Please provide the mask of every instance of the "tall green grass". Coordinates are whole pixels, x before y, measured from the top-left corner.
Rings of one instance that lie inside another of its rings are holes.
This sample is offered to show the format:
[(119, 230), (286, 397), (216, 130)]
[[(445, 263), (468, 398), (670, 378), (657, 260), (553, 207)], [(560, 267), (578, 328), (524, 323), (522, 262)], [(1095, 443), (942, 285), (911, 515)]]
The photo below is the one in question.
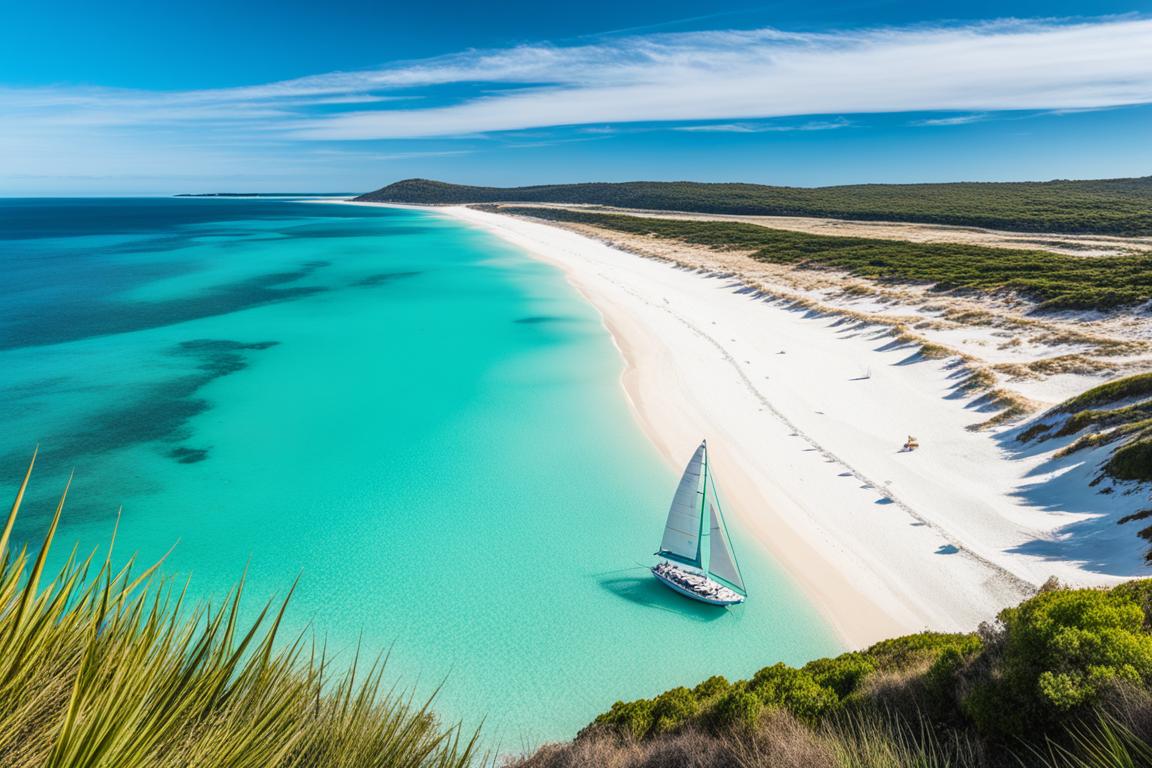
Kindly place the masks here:
[(474, 762), (477, 739), (438, 722), (427, 701), (415, 701), (411, 695), (384, 685), (384, 662), (338, 664), (308, 637), (282, 638), (280, 630), (288, 600), (266, 604), (252, 620), (240, 616), (242, 582), (220, 606), (188, 605), (185, 586), (157, 576), (157, 564), (140, 570), (133, 560), (115, 566), (111, 544), (102, 560), (72, 551), (57, 572), (47, 573), (48, 558), (67, 498), (66, 486), (39, 551), (11, 549), (11, 535), (36, 460), (34, 455), (0, 535), (0, 764), (6, 768), (360, 768), (461, 768)]
[(1141, 739), (1113, 716), (1102, 714), (1098, 723), (1091, 725), (1080, 725), (1069, 729), (1069, 744), (1050, 744), (1047, 754), (1042, 756), (1043, 762), (1048, 766), (1063, 768), (1146, 768), (1152, 765), (1152, 745)]

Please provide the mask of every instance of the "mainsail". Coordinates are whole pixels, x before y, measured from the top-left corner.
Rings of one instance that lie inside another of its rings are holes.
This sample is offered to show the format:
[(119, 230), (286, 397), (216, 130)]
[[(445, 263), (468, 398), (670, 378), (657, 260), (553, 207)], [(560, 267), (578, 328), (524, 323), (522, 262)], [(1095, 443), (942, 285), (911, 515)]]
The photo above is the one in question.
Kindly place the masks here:
[(697, 568), (701, 566), (700, 529), (704, 489), (703, 479), (706, 459), (706, 444), (702, 442), (693, 455), (684, 471), (669, 510), (665, 529), (658, 555)]
[(746, 594), (739, 567), (734, 555), (713, 480), (709, 472), (706, 442), (702, 442), (693, 455), (683, 474), (669, 510), (666, 526), (658, 555), (700, 570), (722, 582), (741, 594)]

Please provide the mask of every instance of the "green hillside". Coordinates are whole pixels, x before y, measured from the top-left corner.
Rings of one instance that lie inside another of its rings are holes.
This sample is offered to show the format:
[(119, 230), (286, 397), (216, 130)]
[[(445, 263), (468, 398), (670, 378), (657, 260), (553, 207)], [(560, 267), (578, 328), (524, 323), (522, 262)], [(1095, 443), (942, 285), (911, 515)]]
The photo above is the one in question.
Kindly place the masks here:
[(783, 187), (732, 183), (660, 182), (596, 183), (505, 188), (463, 186), (421, 179), (403, 180), (356, 198), (365, 201), (435, 205), (504, 202), (587, 204), (654, 210), (669, 210), (738, 215), (786, 215), (951, 224), (1030, 232), (1110, 234), (1136, 236), (1152, 235), (1152, 176), (1139, 178), (1081, 181), (919, 184), (895, 185), (874, 184), (812, 188)]

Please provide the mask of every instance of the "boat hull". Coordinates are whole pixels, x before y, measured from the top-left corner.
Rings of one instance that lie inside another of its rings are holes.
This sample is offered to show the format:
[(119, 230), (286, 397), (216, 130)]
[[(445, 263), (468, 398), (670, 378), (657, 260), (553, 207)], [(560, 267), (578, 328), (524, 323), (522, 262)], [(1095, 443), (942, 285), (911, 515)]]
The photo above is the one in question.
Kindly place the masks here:
[(735, 605), (744, 602), (744, 597), (731, 592), (730, 598), (704, 594), (692, 590), (680, 584), (655, 568), (651, 568), (652, 573), (663, 585), (684, 596), (703, 603), (719, 606)]

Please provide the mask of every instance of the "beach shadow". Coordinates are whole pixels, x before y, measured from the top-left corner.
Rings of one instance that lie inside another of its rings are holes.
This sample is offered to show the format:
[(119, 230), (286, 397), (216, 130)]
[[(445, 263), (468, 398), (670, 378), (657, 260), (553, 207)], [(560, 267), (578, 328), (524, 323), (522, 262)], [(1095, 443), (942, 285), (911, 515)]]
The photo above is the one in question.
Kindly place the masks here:
[(653, 577), (643, 576), (631, 576), (601, 579), (599, 583), (601, 587), (616, 596), (642, 606), (677, 614), (694, 621), (707, 623), (721, 619), (728, 615), (728, 610), (720, 606), (710, 606), (678, 595), (658, 583)]
[(1040, 414), (997, 436), (996, 441), (1003, 452), (1012, 459), (1033, 458), (1045, 453), (1051, 453), (1029, 470), (1011, 495), (1026, 506), (1051, 516), (1055, 524), (1052, 530), (1010, 547), (1006, 551), (1055, 562), (1073, 561), (1086, 571), (1120, 577), (1145, 577), (1150, 574), (1143, 557), (1147, 543), (1136, 534), (1143, 524), (1128, 521), (1128, 516), (1150, 506), (1146, 487), (1133, 483), (1113, 481), (1102, 476), (1102, 467), (1116, 445), (1110, 443), (1082, 449), (1066, 455), (1059, 454), (1078, 438), (1080, 434), (1044, 435), (1023, 442), (1020, 437), (1042, 422), (1054, 425), (1050, 432), (1061, 424), (1058, 416), (1049, 412)]
[(911, 347), (914, 345), (910, 342), (899, 338), (895, 338), (890, 340), (878, 347), (871, 350), (874, 352), (886, 352)]

